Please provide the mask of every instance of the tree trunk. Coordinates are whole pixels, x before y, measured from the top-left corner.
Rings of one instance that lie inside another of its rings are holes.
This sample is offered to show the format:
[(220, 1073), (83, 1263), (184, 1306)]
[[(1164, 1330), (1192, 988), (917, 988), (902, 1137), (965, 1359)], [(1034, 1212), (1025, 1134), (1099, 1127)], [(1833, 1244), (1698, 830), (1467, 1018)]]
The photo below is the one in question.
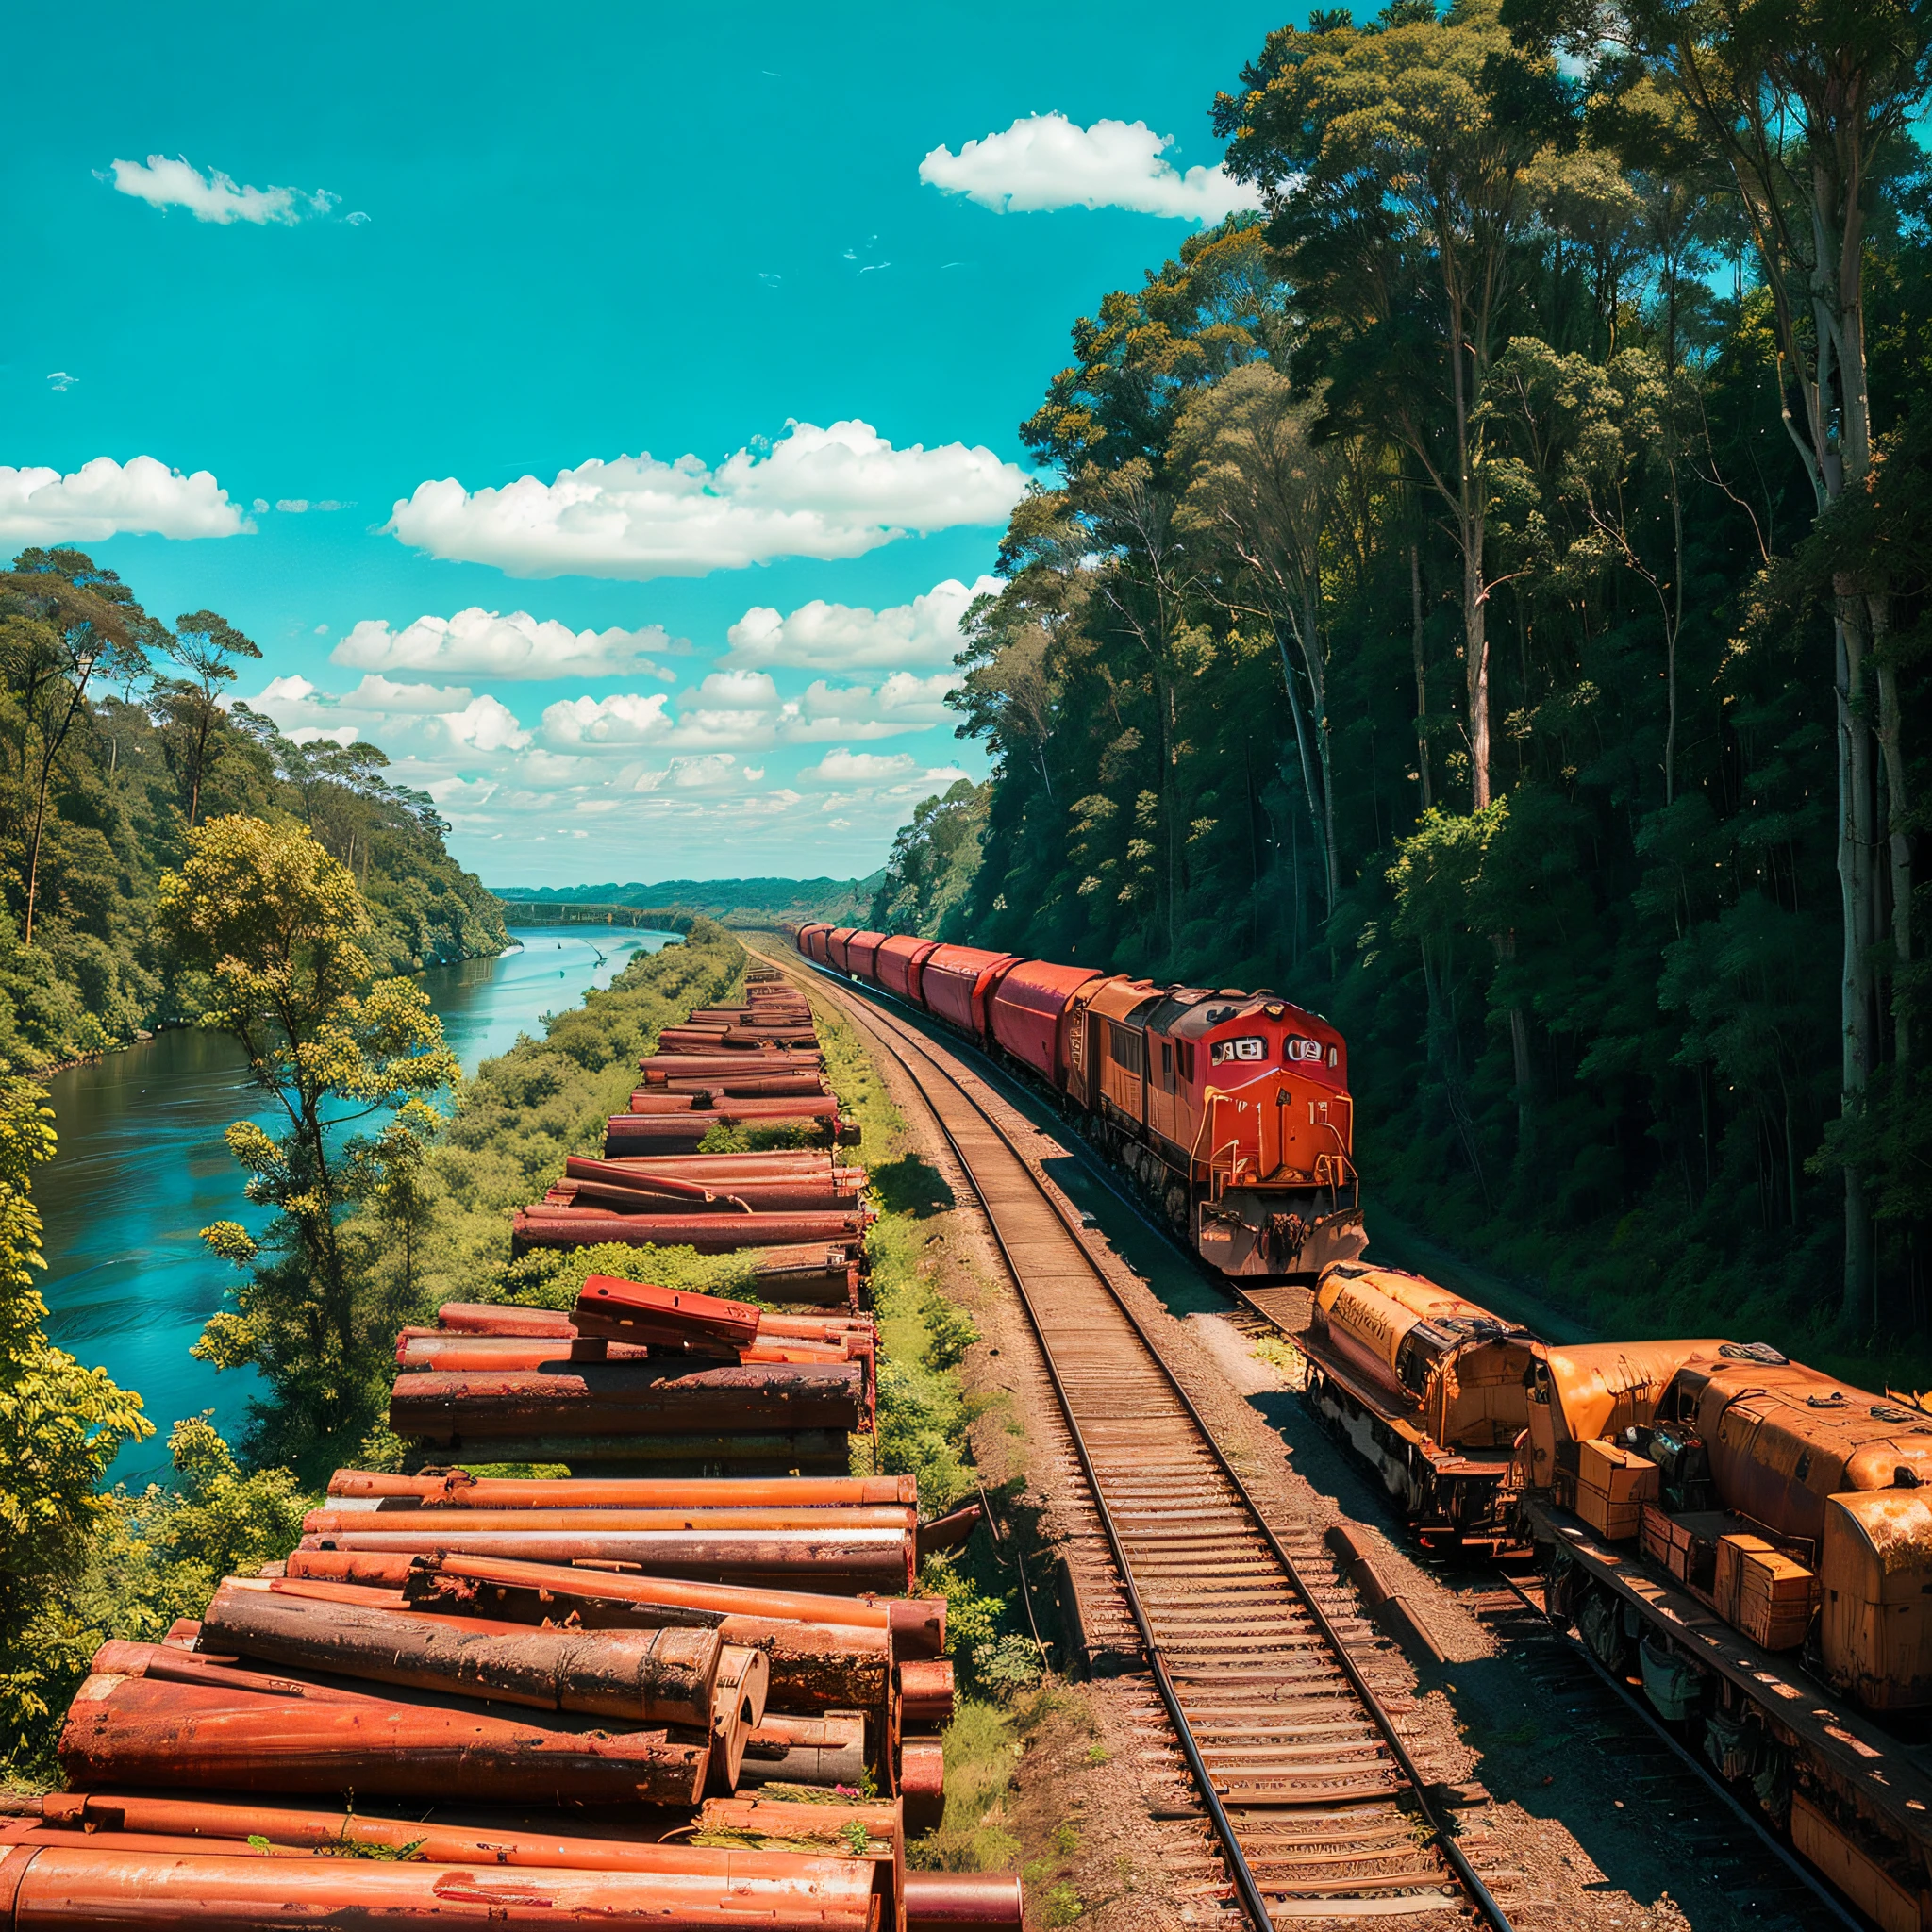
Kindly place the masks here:
[(1432, 808), (1432, 782), (1426, 729), (1427, 703), (1426, 675), (1424, 643), (1424, 623), (1422, 578), (1418, 544), (1411, 542), (1410, 549), (1412, 612), (1412, 649), (1416, 691), (1416, 735), (1421, 808), (1425, 812)]
[[(1864, 641), (1851, 616), (1848, 598), (1840, 598), (1835, 623), (1839, 795), (1838, 860), (1842, 907), (1841, 1004), (1842, 1035), (1841, 1112), (1849, 1126), (1862, 1124), (1876, 1044), (1876, 1008), (1871, 952), (1874, 932), (1873, 882), (1874, 780), (1870, 726), (1865, 714)], [(1868, 1331), (1876, 1319), (1875, 1240), (1864, 1162), (1854, 1158), (1845, 1164), (1845, 1265), (1840, 1324), (1849, 1335)]]

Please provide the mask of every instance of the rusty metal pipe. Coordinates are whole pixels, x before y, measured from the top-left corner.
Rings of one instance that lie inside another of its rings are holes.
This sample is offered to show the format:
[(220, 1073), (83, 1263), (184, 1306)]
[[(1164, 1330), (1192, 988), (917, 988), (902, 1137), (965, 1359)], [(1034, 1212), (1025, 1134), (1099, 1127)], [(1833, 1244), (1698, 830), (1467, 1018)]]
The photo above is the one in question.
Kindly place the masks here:
[(753, 1789), (769, 1782), (858, 1788), (866, 1771), (866, 1725), (863, 1714), (854, 1711), (827, 1711), (810, 1716), (769, 1711), (745, 1744), (738, 1779), (741, 1785)]
[(199, 1647), (343, 1676), (553, 1710), (570, 1710), (639, 1724), (708, 1724), (723, 1644), (715, 1631), (687, 1628), (588, 1633), (533, 1629), (514, 1636), (453, 1629), (445, 1620), (224, 1585), (217, 1591), (203, 1618)]
[(598, 1594), (619, 1600), (656, 1601), (724, 1612), (891, 1630), (900, 1655), (938, 1656), (944, 1650), (945, 1607), (944, 1598), (879, 1600), (873, 1598), (612, 1574), (592, 1575), (568, 1567), (454, 1553), (442, 1557), (435, 1567), (443, 1574), (571, 1592), (593, 1584)]
[(646, 1924), (673, 1932), (755, 1921), (762, 1932), (863, 1932), (878, 1924), (880, 1884), (871, 1860), (802, 1859), (782, 1872), (747, 1857), (728, 1877), (701, 1877), (685, 1871), (603, 1871), (525, 1866), (511, 1874), (493, 1871), (484, 1862), (262, 1859), (226, 1855), (203, 1847), (176, 1854), (145, 1853), (108, 1845), (16, 1847), (0, 1864), (0, 1890), (10, 1902), (6, 1932), (41, 1932), (41, 1928), (194, 1927), (200, 1932), (259, 1932), (267, 1925), (308, 1924), (341, 1928), (487, 1922), (494, 1932), (545, 1932), (556, 1926)]
[(304, 1539), (304, 1547), (432, 1555), (460, 1552), (523, 1561), (630, 1563), (656, 1573), (730, 1582), (806, 1580), (888, 1591), (909, 1589), (913, 1572), (911, 1539), (901, 1532), (860, 1530), (800, 1532), (489, 1530), (458, 1525), (445, 1530), (402, 1527), (399, 1519), (394, 1527), (337, 1531)]
[(535, 1532), (688, 1532), (724, 1537), (756, 1532), (778, 1539), (796, 1537), (829, 1541), (844, 1531), (887, 1531), (896, 1539), (908, 1536), (916, 1528), (916, 1512), (909, 1505), (841, 1505), (804, 1509), (745, 1505), (682, 1508), (652, 1507), (537, 1506), (524, 1507), (422, 1507), (403, 1511), (382, 1510), (339, 1499), (306, 1513), (302, 1527), (307, 1536), (391, 1528), (438, 1535), (518, 1529)]
[(865, 1220), (852, 1214), (783, 1212), (722, 1215), (691, 1214), (644, 1216), (586, 1208), (531, 1206), (514, 1211), (512, 1241), (527, 1246), (583, 1246), (612, 1242), (634, 1245), (688, 1246), (702, 1254), (731, 1253), (740, 1249), (805, 1243), (855, 1245), (862, 1239)]
[[(486, 1304), (473, 1309), (465, 1308), (440, 1328), (407, 1327), (399, 1331), (399, 1343), (417, 1341), (470, 1338), (564, 1345), (579, 1338), (576, 1324), (563, 1311), (511, 1308), (500, 1325)], [(871, 1316), (849, 1313), (777, 1312), (761, 1308), (755, 1344), (770, 1341), (786, 1341), (870, 1345), (876, 1341), (876, 1324)]]
[(57, 1748), (70, 1787), (114, 1785), (324, 1794), (352, 1790), (381, 1796), (503, 1803), (595, 1802), (688, 1806), (697, 1802), (708, 1767), (708, 1738), (658, 1727), (614, 1731), (591, 1719), (556, 1717), (543, 1724), (512, 1719), (478, 1706), (353, 1694), (277, 1696), (140, 1677), (96, 1675), (85, 1680), (71, 1707)]
[(465, 1447), (460, 1438), (447, 1442), (420, 1441), (406, 1446), (405, 1460), (417, 1469), (441, 1468), (456, 1454), (487, 1464), (558, 1463), (578, 1476), (607, 1470), (614, 1474), (662, 1477), (728, 1473), (751, 1476), (841, 1474), (850, 1463), (848, 1428), (806, 1429), (761, 1434), (689, 1432), (642, 1435), (627, 1432), (575, 1434), (553, 1427), (525, 1436), (478, 1436)]
[(558, 1372), (479, 1374), (405, 1373), (394, 1380), (389, 1420), (395, 1433), (454, 1443), (468, 1436), (589, 1435), (856, 1428), (863, 1408), (863, 1374), (858, 1363), (727, 1363), (685, 1371), (678, 1363), (575, 1363)]
[(335, 1499), (376, 1498), (386, 1506), (417, 1504), (486, 1508), (568, 1507), (772, 1507), (795, 1509), (917, 1503), (917, 1479), (909, 1475), (833, 1478), (718, 1479), (669, 1482), (642, 1479), (476, 1478), (460, 1470), (438, 1476), (414, 1476), (344, 1469), (332, 1474), (326, 1493)]
[(901, 1711), (904, 1722), (942, 1727), (952, 1721), (955, 1706), (955, 1680), (953, 1664), (947, 1659), (908, 1659), (899, 1663), (896, 1674), (901, 1700)]
[(526, 1626), (573, 1620), (585, 1629), (622, 1629), (679, 1619), (708, 1622), (724, 1643), (759, 1651), (768, 1663), (770, 1692), (788, 1708), (804, 1711), (857, 1707), (882, 1712), (887, 1708), (891, 1643), (889, 1629), (715, 1612), (658, 1602), (632, 1602), (602, 1592), (591, 1572), (579, 1572), (582, 1582), (576, 1591), (487, 1583), (434, 1573), (419, 1573), (408, 1581), (408, 1602), (423, 1608), (484, 1618), (493, 1629), (508, 1623)]
[[(438, 1334), (399, 1338), (396, 1357), (398, 1367), (456, 1373), (504, 1371), (533, 1372), (557, 1364), (569, 1365), (588, 1362), (663, 1360), (664, 1347), (591, 1338), (558, 1339)], [(741, 1362), (834, 1362), (859, 1358), (872, 1351), (850, 1343), (840, 1345), (799, 1338), (774, 1338), (725, 1354)]]
[(1010, 1932), (1021, 1932), (1024, 1923), (1022, 1879), (1016, 1874), (920, 1871), (907, 1873), (904, 1887), (907, 1932), (948, 1932), (955, 1927), (1010, 1928)]

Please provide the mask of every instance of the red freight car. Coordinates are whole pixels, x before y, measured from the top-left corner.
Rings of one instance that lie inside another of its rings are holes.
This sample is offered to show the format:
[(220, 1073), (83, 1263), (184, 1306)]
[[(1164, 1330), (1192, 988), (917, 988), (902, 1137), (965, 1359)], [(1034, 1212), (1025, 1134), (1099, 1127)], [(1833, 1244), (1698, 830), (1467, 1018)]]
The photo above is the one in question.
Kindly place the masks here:
[(916, 1006), (923, 1005), (920, 985), (924, 960), (937, 949), (935, 941), (898, 935), (887, 940), (877, 950), (873, 979), (881, 988)]
[(1000, 976), (991, 993), (988, 1008), (991, 1032), (995, 1043), (1063, 1092), (1069, 1091), (1068, 1060), (1069, 1015), (1082, 991), (1099, 985), (1103, 977), (1091, 970), (1028, 959)]
[(821, 965), (826, 961), (824, 940), (833, 928), (825, 922), (811, 922), (799, 928), (796, 941), (799, 952)]
[(928, 955), (922, 968), (921, 999), (924, 1008), (985, 1043), (989, 1041), (987, 1000), (1000, 974), (1020, 963), (1019, 957), (942, 943)]
[(846, 972), (852, 975), (876, 984), (875, 963), (879, 947), (889, 936), (875, 931), (864, 930), (853, 933), (846, 945)]
[(837, 927), (824, 935), (825, 963), (842, 973), (848, 972), (847, 948), (849, 942), (859, 929), (851, 927)]

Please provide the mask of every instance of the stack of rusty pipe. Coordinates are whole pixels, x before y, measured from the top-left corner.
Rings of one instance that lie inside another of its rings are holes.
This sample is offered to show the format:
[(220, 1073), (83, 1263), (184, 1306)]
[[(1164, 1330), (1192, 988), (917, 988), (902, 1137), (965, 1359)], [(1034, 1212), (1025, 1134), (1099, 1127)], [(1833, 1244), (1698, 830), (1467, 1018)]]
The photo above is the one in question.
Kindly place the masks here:
[[(712, 1128), (791, 1131), (793, 1139), (834, 1147), (858, 1140), (858, 1125), (841, 1116), (837, 1100), (825, 1088), (812, 1016), (805, 1000), (782, 983), (749, 981), (744, 1005), (694, 1009), (683, 1024), (660, 1030), (654, 1054), (640, 1063), (643, 1081), (633, 1092), (629, 1111), (608, 1119), (605, 1153), (610, 1158), (695, 1152)], [(567, 1201), (526, 1209), (517, 1233), (529, 1245), (557, 1244), (570, 1222), (556, 1218), (558, 1209), (583, 1217), (607, 1204)], [(822, 1239), (817, 1228), (800, 1239)]]
[[(262, 1594), (316, 1596), (363, 1619), (414, 1617), (441, 1627), (484, 1631), (646, 1632), (688, 1625), (752, 1657), (763, 1701), (726, 1747), (731, 1789), (795, 1785), (860, 1788), (870, 1772), (880, 1789), (903, 1794), (914, 1828), (936, 1821), (944, 1800), (939, 1733), (952, 1716), (952, 1667), (944, 1658), (945, 1602), (909, 1596), (919, 1559), (964, 1541), (978, 1520), (975, 1507), (921, 1524), (913, 1477), (695, 1480), (479, 1478), (463, 1472), (407, 1476), (346, 1470), (333, 1478), (327, 1502), (308, 1516), (299, 1548), (254, 1585), (252, 1601), (204, 1619), (194, 1641), (240, 1647), (275, 1611), (262, 1609)], [(300, 1664), (301, 1656), (276, 1649), (271, 1661)]]
[(454, 1451), (494, 1462), (558, 1462), (572, 1468), (620, 1465), (671, 1475), (725, 1469), (739, 1474), (840, 1473), (849, 1465), (849, 1432), (871, 1426), (875, 1394), (875, 1332), (869, 1318), (846, 1312), (778, 1312), (738, 1302), (593, 1274), (570, 1313), (475, 1304), (446, 1304), (436, 1329), (409, 1328), (399, 1335), (389, 1422), (418, 1465), (447, 1461)]
[(1012, 1877), (907, 1871), (897, 1806), (874, 1802), (797, 1804), (762, 1797), (708, 1799), (676, 1842), (544, 1830), (524, 1820), (441, 1822), (327, 1805), (104, 1790), (24, 1800), (0, 1822), (0, 1932), (47, 1926), (162, 1928), (193, 1923), (202, 1932), (256, 1932), (265, 1924), (391, 1925), (487, 1924), (510, 1932), (582, 1924), (757, 1925), (764, 1932), (929, 1932), (958, 1925), (1021, 1927), (1020, 1882)]
[(188, 1790), (319, 1798), (351, 1790), (381, 1800), (692, 1810), (708, 1792), (880, 1790), (900, 1796), (912, 1829), (936, 1823), (944, 1798), (934, 1729), (951, 1717), (951, 1667), (943, 1658), (946, 1603), (908, 1595), (918, 1556), (969, 1535), (976, 1510), (921, 1526), (912, 1477), (684, 1481), (476, 1478), (462, 1471), (418, 1476), (342, 1470), (291, 1556), (254, 1577), (225, 1579), (200, 1619), (177, 1624), (161, 1643), (106, 1643), (69, 1713), (58, 1748), (71, 1790)]

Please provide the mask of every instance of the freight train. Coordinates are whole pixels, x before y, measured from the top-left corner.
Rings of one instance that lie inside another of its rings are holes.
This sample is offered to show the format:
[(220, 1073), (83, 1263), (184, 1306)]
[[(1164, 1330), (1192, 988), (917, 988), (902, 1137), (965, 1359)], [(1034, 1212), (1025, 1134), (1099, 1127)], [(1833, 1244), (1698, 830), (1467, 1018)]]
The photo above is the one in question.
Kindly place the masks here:
[(1727, 1784), (1886, 1932), (1932, 1929), (1932, 1751), (1925, 1742), (1932, 1706), (1932, 1415), (1791, 1361), (1770, 1345), (1714, 1338), (1556, 1346), (1421, 1277), (1346, 1262), (1324, 1271), (1307, 1330), (1293, 1337), (1307, 1354), (1309, 1405), (1370, 1464), (1420, 1531), (1536, 1553), (1545, 1575), (1545, 1603), (1613, 1674), (1630, 1680)]
[(797, 929), (794, 944), (806, 958), (893, 995), (969, 1037), (981, 1048), (1047, 1085), (1107, 1157), (1129, 1174), (1181, 1237), (1218, 1272), (1233, 1277), (1311, 1277), (1330, 1263), (1359, 1256), (1365, 1243), (1343, 1040), (1328, 1023), (1271, 992), (1188, 988), (920, 939), (815, 923)]

